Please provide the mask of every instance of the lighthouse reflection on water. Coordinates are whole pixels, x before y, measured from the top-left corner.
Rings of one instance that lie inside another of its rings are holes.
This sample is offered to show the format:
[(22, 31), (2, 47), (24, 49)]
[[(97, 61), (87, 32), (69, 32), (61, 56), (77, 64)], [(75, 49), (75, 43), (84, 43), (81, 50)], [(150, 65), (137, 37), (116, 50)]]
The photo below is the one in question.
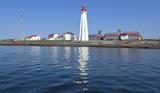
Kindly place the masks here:
[(87, 72), (88, 68), (87, 63), (88, 65), (89, 53), (89, 48), (87, 47), (80, 47), (79, 49), (78, 47), (79, 53), (79, 60), (78, 58), (79, 66), (79, 73), (81, 80), (76, 83), (82, 84), (81, 85), (81, 87), (83, 90), (84, 91), (88, 90), (87, 86), (88, 87), (87, 85), (88, 81), (88, 73)]

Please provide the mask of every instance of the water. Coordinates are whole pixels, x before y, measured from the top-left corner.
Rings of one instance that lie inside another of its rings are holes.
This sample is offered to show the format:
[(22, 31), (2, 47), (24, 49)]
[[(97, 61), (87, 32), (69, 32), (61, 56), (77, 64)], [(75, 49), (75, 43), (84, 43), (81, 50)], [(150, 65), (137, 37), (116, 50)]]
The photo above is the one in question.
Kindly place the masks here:
[(115, 48), (90, 48), (84, 47), (80, 48), (76, 47), (77, 48), (71, 47), (53, 47), (23, 46), (0, 46), (0, 93), (160, 93), (160, 50), (152, 49), (131, 49), (125, 48), (127, 49)]

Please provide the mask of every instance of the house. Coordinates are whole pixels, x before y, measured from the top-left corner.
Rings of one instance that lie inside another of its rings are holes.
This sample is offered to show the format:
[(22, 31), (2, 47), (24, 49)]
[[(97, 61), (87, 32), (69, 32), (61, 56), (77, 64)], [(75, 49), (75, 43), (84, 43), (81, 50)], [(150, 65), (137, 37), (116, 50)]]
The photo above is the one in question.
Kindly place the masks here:
[(32, 36), (25, 37), (25, 41), (26, 40), (32, 41), (41, 40), (41, 37), (37, 35), (30, 35)]
[(104, 36), (104, 40), (119, 40), (120, 38), (120, 34), (118, 33), (106, 33)]
[(76, 40), (75, 34), (71, 32), (67, 32), (63, 34), (64, 41), (65, 40)]
[(142, 40), (143, 38), (140, 34), (139, 32), (124, 32), (126, 33), (121, 33), (120, 35), (120, 39), (123, 40)]
[(63, 37), (57, 34), (51, 34), (48, 36), (48, 40), (62, 40), (63, 38)]

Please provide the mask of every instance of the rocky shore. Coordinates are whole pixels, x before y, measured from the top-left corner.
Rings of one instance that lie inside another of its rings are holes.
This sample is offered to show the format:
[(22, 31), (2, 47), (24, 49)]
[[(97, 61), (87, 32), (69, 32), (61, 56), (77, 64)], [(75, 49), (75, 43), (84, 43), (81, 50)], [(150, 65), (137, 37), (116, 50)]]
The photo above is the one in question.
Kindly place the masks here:
[(91, 41), (87, 42), (71, 41), (48, 41), (44, 40), (40, 41), (23, 41), (7, 40), (0, 40), (0, 45), (3, 46), (1, 45), (14, 46), (63, 46), (78, 47), (99, 47), (114, 48), (145, 48), (160, 49), (160, 40), (150, 40), (134, 41), (126, 41), (116, 40), (100, 41)]

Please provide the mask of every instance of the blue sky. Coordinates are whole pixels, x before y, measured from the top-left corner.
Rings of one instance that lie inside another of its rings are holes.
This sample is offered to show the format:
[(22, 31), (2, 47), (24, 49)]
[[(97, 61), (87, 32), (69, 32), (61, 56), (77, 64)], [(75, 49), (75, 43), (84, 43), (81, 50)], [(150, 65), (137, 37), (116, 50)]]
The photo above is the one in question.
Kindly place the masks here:
[[(80, 17), (80, 12), (82, 1), (83, 0), (0, 0), (0, 38), (15, 38), (20, 36), (19, 25), (19, 18), (20, 14), (24, 14), (24, 27), (25, 29), (23, 33), (24, 35), (37, 34), (38, 34), (43, 37), (47, 37), (48, 34), (52, 33), (56, 33), (61, 34), (65, 32), (74, 32), (78, 36), (79, 31)], [(86, 0), (88, 15), (89, 33), (96, 33), (100, 29), (105, 33), (110, 32), (114, 32), (118, 29), (122, 29), (122, 31), (137, 31), (141, 33), (145, 38), (160, 38), (160, 0)]]

